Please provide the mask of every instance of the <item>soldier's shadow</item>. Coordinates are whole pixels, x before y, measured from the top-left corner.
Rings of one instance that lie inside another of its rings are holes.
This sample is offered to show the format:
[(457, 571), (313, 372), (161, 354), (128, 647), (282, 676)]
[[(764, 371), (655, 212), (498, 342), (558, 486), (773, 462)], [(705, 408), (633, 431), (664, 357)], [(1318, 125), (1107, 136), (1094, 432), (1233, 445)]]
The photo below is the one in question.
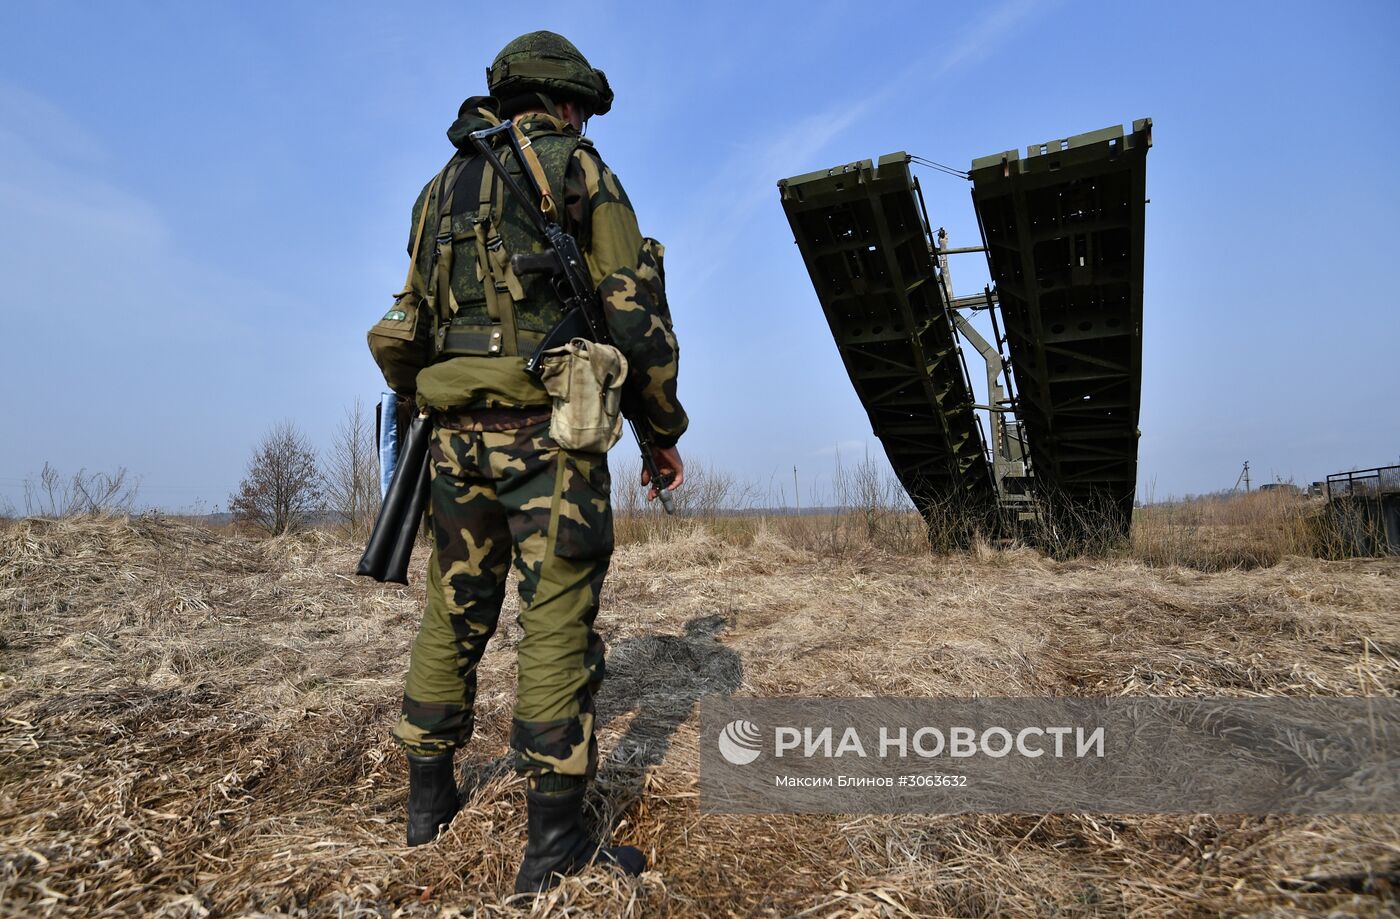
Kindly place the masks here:
[(622, 814), (641, 795), (647, 769), (663, 762), (677, 728), (690, 717), (698, 700), (708, 694), (731, 694), (742, 682), (743, 668), (740, 656), (717, 639), (730, 623), (724, 615), (709, 615), (688, 620), (683, 635), (649, 635), (624, 641), (608, 648), (605, 679), (594, 704), (599, 725), (635, 710), (635, 716), (599, 766), (598, 785), (613, 816)]

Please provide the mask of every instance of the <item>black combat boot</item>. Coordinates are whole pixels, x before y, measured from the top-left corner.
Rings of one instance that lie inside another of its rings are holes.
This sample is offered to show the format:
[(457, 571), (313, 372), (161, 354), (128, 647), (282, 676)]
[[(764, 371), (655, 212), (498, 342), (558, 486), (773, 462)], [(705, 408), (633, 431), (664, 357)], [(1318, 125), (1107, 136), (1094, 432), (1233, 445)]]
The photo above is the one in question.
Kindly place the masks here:
[(596, 859), (616, 866), (629, 875), (638, 875), (646, 868), (646, 858), (639, 849), (629, 846), (600, 846), (600, 842), (583, 828), (582, 807), (586, 786), (579, 782), (574, 788), (561, 791), (528, 790), (528, 838), (524, 858), (515, 883), (515, 893), (539, 892), (555, 887), (561, 875), (579, 873)]
[(407, 840), (409, 847), (431, 842), (438, 835), (440, 827), (450, 822), (458, 811), (460, 806), (453, 763), (453, 752), (430, 756), (409, 754), (409, 786)]

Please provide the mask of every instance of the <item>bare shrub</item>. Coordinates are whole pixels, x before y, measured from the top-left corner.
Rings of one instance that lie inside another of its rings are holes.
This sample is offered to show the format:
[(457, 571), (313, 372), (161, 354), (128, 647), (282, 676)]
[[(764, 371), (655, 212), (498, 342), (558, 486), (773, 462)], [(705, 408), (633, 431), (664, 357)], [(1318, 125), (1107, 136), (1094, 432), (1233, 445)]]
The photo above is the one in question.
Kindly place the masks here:
[(283, 421), (269, 430), (260, 442), (249, 462), (248, 469), (238, 491), (229, 496), (229, 509), (236, 525), (253, 528), (272, 535), (278, 535), (302, 529), (311, 523), (320, 508), (322, 489), (316, 454), (305, 435), (291, 421)]
[(694, 462), (686, 462), (686, 483), (671, 496), (678, 512), (674, 516), (666, 514), (659, 501), (647, 502), (648, 489), (640, 484), (641, 463), (638, 457), (626, 455), (610, 461), (615, 538), (618, 544), (645, 543), (672, 538), (686, 525), (684, 520), (686, 493), (692, 486), (695, 466)]
[(618, 541), (625, 544), (669, 538), (700, 524), (737, 538), (747, 539), (753, 527), (747, 517), (759, 502), (759, 492), (753, 484), (741, 482), (731, 474), (698, 460), (686, 461), (684, 484), (671, 494), (675, 514), (666, 514), (659, 500), (647, 502), (647, 489), (640, 485), (640, 460), (629, 459), (611, 463), (613, 486), (613, 508)]
[(130, 512), (139, 490), (139, 481), (133, 480), (125, 467), (119, 467), (113, 472), (99, 472), (89, 473), (82, 469), (70, 477), (65, 477), (54, 467), (46, 462), (37, 477), (26, 478), (24, 485), (25, 516), (39, 516), (53, 518), (67, 518), (79, 516)]
[(372, 528), (379, 509), (381, 497), (378, 457), (375, 445), (375, 429), (358, 398), (352, 407), (347, 409), (325, 460), (325, 494), (327, 510), (334, 514), (346, 535), (359, 539), (367, 536)]
[(838, 453), (832, 481), (832, 496), (839, 510), (834, 513), (783, 518), (779, 526), (785, 537), (795, 544), (824, 555), (843, 556), (862, 548), (875, 548), (896, 553), (925, 552), (930, 548), (928, 522), (915, 510), (905, 489), (887, 465), (873, 460), (867, 453), (862, 461), (852, 466), (844, 465)]
[(640, 460), (631, 458), (627, 459), (613, 458), (609, 463), (612, 484), (611, 501), (614, 518), (615, 541), (621, 544), (645, 542), (650, 540), (654, 534), (654, 511), (645, 500), (645, 492), (640, 484)]
[(685, 484), (674, 493), (677, 516), (704, 522), (711, 525), (720, 525), (720, 521), (750, 510), (757, 503), (757, 490), (752, 484), (742, 482), (730, 473), (703, 462), (687, 463)]

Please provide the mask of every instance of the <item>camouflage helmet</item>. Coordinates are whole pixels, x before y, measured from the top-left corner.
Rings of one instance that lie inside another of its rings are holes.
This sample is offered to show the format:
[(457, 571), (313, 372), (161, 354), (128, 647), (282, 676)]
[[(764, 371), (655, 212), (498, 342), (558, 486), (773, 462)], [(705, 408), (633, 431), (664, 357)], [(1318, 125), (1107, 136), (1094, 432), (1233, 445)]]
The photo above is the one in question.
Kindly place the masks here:
[(611, 108), (613, 93), (603, 71), (592, 67), (575, 46), (561, 35), (548, 31), (535, 31), (521, 36), (508, 43), (499, 53), (487, 71), (487, 82), (492, 95), (505, 100), (530, 92), (543, 93), (558, 101), (574, 100), (583, 104), (591, 115), (605, 115)]

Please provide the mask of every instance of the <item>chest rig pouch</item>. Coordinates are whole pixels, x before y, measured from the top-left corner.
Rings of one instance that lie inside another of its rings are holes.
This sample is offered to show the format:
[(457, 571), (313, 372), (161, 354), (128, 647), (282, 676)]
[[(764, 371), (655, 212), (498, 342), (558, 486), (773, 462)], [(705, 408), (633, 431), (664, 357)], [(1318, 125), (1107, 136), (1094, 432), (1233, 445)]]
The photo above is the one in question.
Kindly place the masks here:
[[(459, 157), (447, 168), (437, 209), (436, 233), (428, 286), (429, 300), (438, 319), (435, 340), (438, 360), (461, 356), (519, 356), (531, 354), (562, 315), (562, 308), (548, 282), (538, 279), (522, 280), (511, 268), (510, 255), (539, 251), (542, 243), (484, 156)], [(565, 167), (579, 140), (565, 135), (546, 134), (542, 157), (534, 154), (534, 144), (525, 148), (533, 160), (524, 166), (539, 170), (538, 177), (562, 193)], [(520, 168), (509, 160), (507, 168)]]

